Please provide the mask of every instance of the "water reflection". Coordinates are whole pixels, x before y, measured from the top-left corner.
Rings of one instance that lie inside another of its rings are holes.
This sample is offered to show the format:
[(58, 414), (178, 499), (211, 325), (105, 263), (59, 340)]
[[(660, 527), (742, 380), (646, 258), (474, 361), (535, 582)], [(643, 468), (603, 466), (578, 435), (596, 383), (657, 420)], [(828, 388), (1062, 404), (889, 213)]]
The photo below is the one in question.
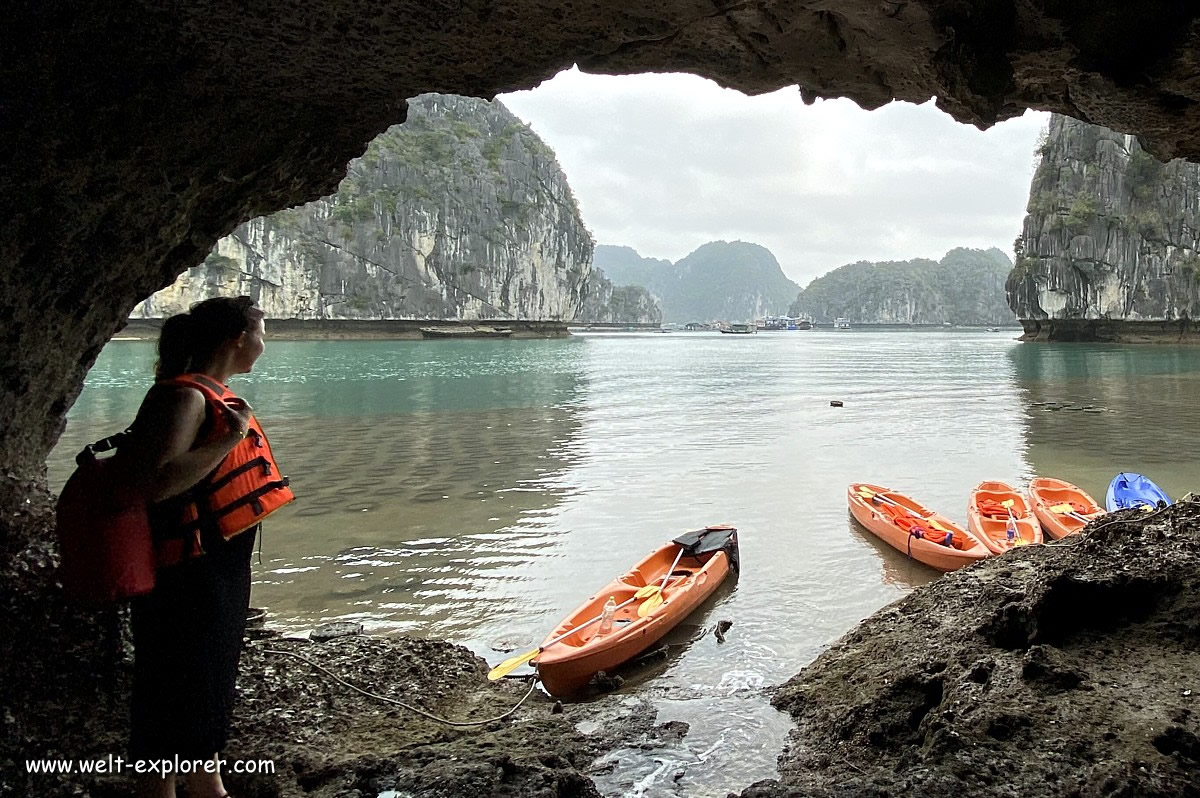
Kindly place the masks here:
[(375, 631), (405, 631), (460, 640), (492, 614), (503, 615), (518, 598), (524, 571), (555, 549), (560, 530), (544, 520), (566, 491), (561, 479), (569, 460), (569, 442), (578, 430), (575, 407), (559, 407), (377, 417), (331, 426), (329, 418), (289, 422), (271, 440), (292, 478), (299, 501), (272, 518), (266, 530), (262, 566), (256, 570), (254, 601), (270, 608), (275, 624), (305, 628), (321, 621), (359, 619)]
[[(299, 500), (267, 521), (262, 541), (262, 559), (255, 569), (254, 602), (269, 608), (272, 623), (287, 630), (301, 630), (330, 619), (360, 619), (373, 631), (400, 631), (471, 641), (470, 631), (511, 610), (532, 563), (556, 550), (563, 527), (553, 524), (554, 508), (571, 489), (563, 479), (567, 465), (578, 457), (580, 397), (585, 381), (579, 369), (579, 348), (566, 341), (548, 349), (545, 342), (437, 342), (444, 345), (344, 341), (271, 343), (261, 369), (230, 384), (257, 408), (282, 467), (291, 479)], [(51, 486), (58, 489), (73, 467), (73, 456), (85, 443), (118, 430), (131, 420), (149, 382), (154, 359), (153, 344), (115, 341), (103, 353), (69, 419), (68, 429), (47, 462)]]
[(847, 523), (850, 533), (866, 543), (875, 550), (880, 560), (883, 583), (901, 588), (910, 589), (932, 582), (941, 576), (940, 572), (906, 556), (858, 523), (851, 514), (847, 513)]
[(1200, 429), (1200, 407), (1194, 399), (1200, 386), (1200, 350), (1194, 347), (1027, 344), (1011, 349), (1008, 355), (1015, 368), (1025, 419), (1026, 454), (1034, 474), (1071, 481), (1101, 500), (1111, 479), (1119, 471), (1144, 472), (1176, 498), (1200, 487), (1200, 462), (1192, 455), (1196, 430)]

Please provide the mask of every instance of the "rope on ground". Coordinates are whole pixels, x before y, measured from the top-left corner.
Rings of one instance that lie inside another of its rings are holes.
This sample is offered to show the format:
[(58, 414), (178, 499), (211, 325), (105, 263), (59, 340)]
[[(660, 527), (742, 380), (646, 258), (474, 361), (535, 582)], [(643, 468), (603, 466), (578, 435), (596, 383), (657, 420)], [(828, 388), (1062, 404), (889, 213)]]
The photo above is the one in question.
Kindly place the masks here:
[(532, 694), (537, 683), (536, 679), (531, 679), (530, 688), (522, 698), (511, 708), (500, 716), (478, 721), (453, 721), (445, 719), (398, 700), (373, 693), (347, 682), (323, 666), (301, 655), (289, 651), (269, 649), (262, 649), (263, 653), (290, 656), (300, 660), (325, 674), (338, 683), (367, 697), (399, 706), (409, 711), (439, 723), (453, 727), (469, 727), (485, 725), (506, 719), (514, 713)]

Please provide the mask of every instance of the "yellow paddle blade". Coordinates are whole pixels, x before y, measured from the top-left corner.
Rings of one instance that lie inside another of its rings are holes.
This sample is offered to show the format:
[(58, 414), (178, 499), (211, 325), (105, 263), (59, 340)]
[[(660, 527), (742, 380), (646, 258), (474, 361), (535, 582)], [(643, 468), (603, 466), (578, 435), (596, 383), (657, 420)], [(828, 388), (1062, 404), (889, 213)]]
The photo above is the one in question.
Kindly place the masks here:
[(1146, 504), (1139, 505), (1144, 512), (1152, 512), (1155, 508), (1151, 506)]
[(1074, 510), (1069, 503), (1064, 503), (1048, 507), (1049, 510), (1055, 513), (1061, 514), (1074, 512)]
[(873, 498), (876, 494), (872, 491), (867, 488), (860, 486), (856, 492), (861, 496), (865, 498)]
[(950, 531), (948, 530), (935, 520), (929, 520), (928, 522), (930, 526), (937, 530), (944, 532)]
[(1001, 506), (1007, 508), (1011, 508), (1015, 505), (1015, 501), (1012, 499), (1008, 499), (1001, 502)]
[(652, 584), (641, 587), (634, 595), (634, 597), (640, 599), (649, 597), (660, 591), (661, 589), (659, 584)]
[(495, 681), (505, 676), (517, 668), (531, 661), (542, 651), (538, 648), (517, 656), (505, 660), (495, 667), (489, 672), (487, 677), (489, 681)]
[(640, 605), (638, 609), (638, 617), (645, 617), (655, 610), (659, 606), (665, 602), (661, 592), (657, 592)]
[(1013, 547), (1029, 545), (1029, 541), (1027, 541), (1023, 538), (1018, 537), (1014, 540)]

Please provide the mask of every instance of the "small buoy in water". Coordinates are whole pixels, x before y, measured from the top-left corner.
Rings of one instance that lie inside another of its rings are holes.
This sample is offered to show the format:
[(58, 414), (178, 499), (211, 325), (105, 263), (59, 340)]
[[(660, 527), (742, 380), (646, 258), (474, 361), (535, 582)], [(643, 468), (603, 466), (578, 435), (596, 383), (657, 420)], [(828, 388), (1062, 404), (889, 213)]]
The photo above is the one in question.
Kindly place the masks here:
[(838, 400), (831, 400), (830, 405), (832, 407), (839, 407), (839, 408), (844, 406), (842, 401)]
[(564, 710), (563, 709), (563, 705), (561, 700), (557, 700), (551, 708), (551, 714), (562, 714)]

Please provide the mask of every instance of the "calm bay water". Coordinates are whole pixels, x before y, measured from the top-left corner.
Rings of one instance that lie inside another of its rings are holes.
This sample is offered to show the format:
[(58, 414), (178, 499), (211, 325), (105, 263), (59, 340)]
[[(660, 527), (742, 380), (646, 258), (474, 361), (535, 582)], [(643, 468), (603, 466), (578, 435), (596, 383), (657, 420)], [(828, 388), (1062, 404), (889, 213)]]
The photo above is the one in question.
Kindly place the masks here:
[[(876, 542), (847, 518), (845, 485), (860, 480), (896, 487), (964, 522), (968, 491), (983, 478), (1022, 483), (1037, 474), (1073, 480), (1099, 498), (1117, 470), (1142, 470), (1175, 497), (1200, 486), (1200, 464), (1191, 455), (1192, 432), (1199, 428), (1200, 348), (1019, 344), (1010, 333), (811, 331), (738, 336), (697, 333), (586, 335), (556, 341), (270, 342), (257, 371), (232, 383), (257, 410), (299, 501), (268, 519), (252, 603), (268, 608), (273, 625), (297, 632), (329, 620), (360, 620), (372, 631), (444, 638), (467, 645), (492, 662), (536, 644), (563, 614), (646, 553), (684, 530), (727, 521), (740, 529), (743, 574), (673, 635), (672, 657), (603, 701), (643, 694), (660, 706), (660, 720), (681, 719), (693, 725), (678, 758), (622, 751), (600, 786), (611, 794), (717, 796), (771, 775), (789, 725), (754, 688), (784, 681), (859, 620), (938, 575)], [(153, 344), (114, 341), (95, 365), (49, 465), (52, 487), (61, 486), (81, 445), (120, 428), (131, 419), (151, 377)], [(704, 631), (721, 618), (735, 622), (723, 645)]]

